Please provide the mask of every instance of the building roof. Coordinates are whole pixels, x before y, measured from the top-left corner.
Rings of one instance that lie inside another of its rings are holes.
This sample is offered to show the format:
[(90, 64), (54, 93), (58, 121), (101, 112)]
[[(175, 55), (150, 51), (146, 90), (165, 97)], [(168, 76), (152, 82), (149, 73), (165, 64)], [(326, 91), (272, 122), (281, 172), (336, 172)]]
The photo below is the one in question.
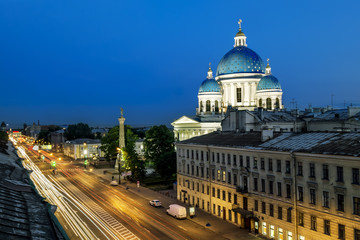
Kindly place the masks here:
[[(330, 110), (323, 113), (314, 117), (315, 118), (310, 121), (342, 121), (347, 120), (350, 118), (348, 109), (333, 109), (335, 110)], [(360, 118), (360, 112), (352, 116), (354, 118)]]
[(308, 133), (274, 133), (273, 139), (263, 142), (261, 140), (261, 132), (235, 133), (237, 132), (218, 132), (220, 131), (193, 138), (180, 142), (180, 144), (211, 145), (211, 146), (228, 147), (265, 150), (288, 152), (297, 152), (332, 155), (360, 156), (360, 133), (320, 133), (316, 132)]
[(203, 81), (199, 89), (199, 93), (215, 92), (220, 93), (220, 87), (218, 83), (215, 79), (211, 78), (213, 79), (207, 79)]
[(217, 76), (228, 74), (241, 73), (265, 73), (265, 67), (264, 63), (259, 55), (251, 49), (244, 46), (237, 46), (232, 49), (227, 53), (223, 57), (218, 65), (216, 75)]
[(17, 155), (16, 155), (12, 146), (8, 143), (7, 153), (0, 153), (0, 235), (0, 239), (65, 239), (56, 229), (55, 225), (51, 218), (50, 207), (51, 205), (43, 201), (43, 199), (32, 187), (28, 172), (22, 166)]

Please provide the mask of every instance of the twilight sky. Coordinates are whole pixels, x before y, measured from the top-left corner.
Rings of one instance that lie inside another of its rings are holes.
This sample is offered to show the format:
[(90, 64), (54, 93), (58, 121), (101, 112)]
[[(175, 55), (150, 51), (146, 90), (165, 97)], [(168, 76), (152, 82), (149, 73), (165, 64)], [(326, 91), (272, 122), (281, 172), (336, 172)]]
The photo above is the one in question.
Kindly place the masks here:
[(273, 75), (278, 78), (282, 86), (285, 108), (294, 107), (291, 103), (293, 97), (300, 107), (330, 105), (332, 93), (335, 107), (342, 107), (349, 104), (360, 105), (359, 53), (360, 19), (360, 1), (332, 1), (328, 0), (310, 1), (181, 1), (65, 0), (58, 1), (38, 0), (1, 0), (0, 6), (0, 79), (2, 90), (0, 97), (0, 121), (5, 121), (12, 126), (39, 121), (43, 124), (65, 124), (83, 122), (93, 125), (115, 125), (122, 106), (127, 125), (151, 124), (168, 124), (184, 115), (193, 115), (197, 106), (197, 95), (200, 84), (206, 77), (208, 62), (212, 63), (214, 73), (220, 60), (233, 46), (239, 18), (243, 19), (242, 28), (247, 37), (248, 47), (258, 53), (264, 61), (269, 57)]

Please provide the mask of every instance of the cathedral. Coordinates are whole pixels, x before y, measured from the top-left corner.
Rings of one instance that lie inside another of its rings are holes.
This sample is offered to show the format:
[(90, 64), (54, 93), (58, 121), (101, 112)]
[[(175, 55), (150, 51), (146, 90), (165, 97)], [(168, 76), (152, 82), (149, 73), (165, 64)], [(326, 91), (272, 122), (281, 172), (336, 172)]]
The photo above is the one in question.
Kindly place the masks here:
[(184, 116), (171, 123), (174, 127), (175, 138), (179, 141), (209, 133), (214, 131), (221, 130), (221, 121), (224, 117), (228, 109), (248, 110), (252, 111), (257, 108), (261, 108), (268, 110), (283, 109), (282, 98), (282, 91), (280, 83), (276, 77), (272, 75), (271, 69), (268, 58), (266, 67), (261, 57), (254, 51), (247, 47), (247, 38), (241, 27), (241, 20), (239, 20), (239, 30), (234, 38), (234, 47), (224, 55), (218, 64), (215, 78), (210, 66), (207, 74), (207, 78), (201, 83), (198, 94), (198, 105), (195, 116)]

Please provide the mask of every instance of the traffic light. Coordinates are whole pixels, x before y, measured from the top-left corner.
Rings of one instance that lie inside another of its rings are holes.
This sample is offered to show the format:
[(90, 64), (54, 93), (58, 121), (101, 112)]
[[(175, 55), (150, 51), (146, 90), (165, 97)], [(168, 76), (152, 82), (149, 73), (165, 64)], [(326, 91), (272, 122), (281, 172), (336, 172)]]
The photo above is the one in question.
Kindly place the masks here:
[(85, 159), (84, 164), (85, 169), (88, 164), (88, 160), (86, 160)]
[(57, 162), (53, 161), (51, 162), (51, 166), (55, 168), (56, 167), (56, 163)]

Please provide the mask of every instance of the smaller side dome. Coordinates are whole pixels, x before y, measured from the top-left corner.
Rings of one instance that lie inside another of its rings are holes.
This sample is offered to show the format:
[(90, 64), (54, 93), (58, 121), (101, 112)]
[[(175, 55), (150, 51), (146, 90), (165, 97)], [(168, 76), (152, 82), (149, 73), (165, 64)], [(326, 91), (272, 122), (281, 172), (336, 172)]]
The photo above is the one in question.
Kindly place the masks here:
[(281, 87), (280, 83), (277, 78), (272, 75), (264, 75), (266, 76), (262, 77), (257, 86), (257, 91), (262, 90), (279, 89), (281, 89)]
[(216, 80), (214, 79), (207, 79), (203, 81), (199, 89), (199, 93), (212, 92), (219, 92), (220, 94), (220, 87)]
[(220, 87), (218, 83), (213, 77), (213, 73), (211, 67), (211, 63), (209, 63), (209, 69), (207, 73), (207, 79), (203, 81), (199, 89), (199, 93), (213, 92), (220, 93)]

